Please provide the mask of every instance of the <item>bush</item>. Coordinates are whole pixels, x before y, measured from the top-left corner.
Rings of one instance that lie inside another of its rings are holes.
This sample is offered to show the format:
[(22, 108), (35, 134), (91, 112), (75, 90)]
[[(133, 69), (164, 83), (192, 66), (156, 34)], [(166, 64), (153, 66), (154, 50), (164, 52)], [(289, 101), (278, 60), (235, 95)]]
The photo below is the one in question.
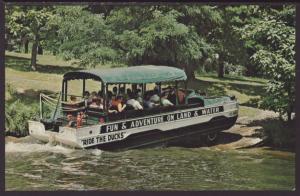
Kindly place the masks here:
[(230, 63), (226, 63), (225, 66), (225, 73), (231, 75), (235, 75), (240, 76), (245, 75), (246, 69), (246, 68), (240, 65), (235, 65)]
[(296, 140), (296, 132), (295, 119), (290, 122), (291, 123), (283, 122), (277, 119), (274, 119), (264, 123), (264, 133), (263, 133), (268, 139), (269, 145), (276, 148), (286, 148), (293, 149), (295, 148)]
[(6, 135), (20, 136), (24, 136), (28, 135), (28, 120), (35, 120), (39, 118), (39, 109), (38, 105), (34, 105), (28, 106), (23, 103), (19, 100), (17, 100), (12, 103), (8, 104), (7, 102), (5, 105), (5, 127)]

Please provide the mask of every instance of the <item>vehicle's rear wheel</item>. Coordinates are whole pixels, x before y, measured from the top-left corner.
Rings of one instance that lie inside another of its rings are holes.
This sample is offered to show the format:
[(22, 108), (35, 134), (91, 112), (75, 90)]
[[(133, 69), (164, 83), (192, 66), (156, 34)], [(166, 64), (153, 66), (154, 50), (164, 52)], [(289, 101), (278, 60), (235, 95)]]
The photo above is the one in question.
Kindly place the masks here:
[(218, 138), (218, 133), (216, 132), (214, 133), (210, 133), (206, 135), (206, 142), (208, 145), (212, 145), (215, 144)]

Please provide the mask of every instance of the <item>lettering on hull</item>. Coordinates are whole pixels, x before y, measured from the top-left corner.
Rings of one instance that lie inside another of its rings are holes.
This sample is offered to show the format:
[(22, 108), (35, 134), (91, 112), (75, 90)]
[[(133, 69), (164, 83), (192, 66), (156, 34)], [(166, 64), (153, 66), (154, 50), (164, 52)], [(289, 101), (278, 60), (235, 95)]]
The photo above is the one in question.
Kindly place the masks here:
[(122, 140), (124, 137), (125, 132), (118, 132), (114, 133), (106, 135), (100, 135), (95, 137), (83, 139), (82, 138), (81, 142), (83, 146), (88, 146), (98, 144), (110, 142), (115, 141)]
[(180, 112), (169, 114), (151, 117), (147, 117), (145, 118), (127, 121), (109, 124), (101, 126), (100, 133), (100, 134), (107, 133), (135, 128), (163, 123), (166, 122), (177, 121), (175, 120), (186, 119), (201, 116), (222, 112), (224, 111), (223, 106), (217, 106), (219, 107), (206, 108), (190, 111), (184, 112)]

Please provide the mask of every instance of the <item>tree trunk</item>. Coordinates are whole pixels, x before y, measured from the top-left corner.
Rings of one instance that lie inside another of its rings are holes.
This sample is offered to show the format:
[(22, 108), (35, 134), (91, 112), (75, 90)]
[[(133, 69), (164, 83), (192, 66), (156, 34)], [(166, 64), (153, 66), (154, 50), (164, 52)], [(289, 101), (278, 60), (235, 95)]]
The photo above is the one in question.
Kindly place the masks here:
[(292, 112), (290, 111), (287, 112), (288, 122), (291, 122), (291, 118)]
[(5, 50), (8, 50), (8, 46), (9, 40), (8, 42), (9, 38), (9, 36), (6, 32), (5, 35)]
[(219, 61), (218, 74), (219, 79), (220, 78), (224, 78), (224, 63), (222, 60), (220, 63)]
[(28, 49), (29, 46), (29, 40), (26, 38), (24, 45), (25, 52), (27, 55), (29, 48)]
[(39, 44), (38, 47), (38, 54), (43, 55), (43, 49)]
[(36, 68), (36, 64), (37, 54), (38, 44), (39, 38), (37, 34), (35, 37), (35, 39), (32, 46), (31, 61), (31, 66), (32, 70), (34, 70), (35, 72)]
[(254, 75), (253, 66), (250, 64), (246, 64), (246, 74), (245, 72), (246, 76), (253, 76)]
[(185, 71), (187, 76), (187, 80), (190, 81), (195, 80), (195, 75), (193, 66), (189, 65), (185, 65), (184, 68)]
[(294, 106), (293, 101), (292, 88), (292, 84), (290, 83), (288, 83), (287, 90), (288, 95), (289, 99), (289, 103), (287, 111), (288, 122), (290, 123), (292, 119), (291, 118), (293, 110), (293, 104)]
[(225, 70), (224, 58), (224, 54), (221, 53), (223, 53), (222, 51), (219, 55), (218, 62), (217, 60), (218, 64), (218, 77), (220, 78), (224, 78)]

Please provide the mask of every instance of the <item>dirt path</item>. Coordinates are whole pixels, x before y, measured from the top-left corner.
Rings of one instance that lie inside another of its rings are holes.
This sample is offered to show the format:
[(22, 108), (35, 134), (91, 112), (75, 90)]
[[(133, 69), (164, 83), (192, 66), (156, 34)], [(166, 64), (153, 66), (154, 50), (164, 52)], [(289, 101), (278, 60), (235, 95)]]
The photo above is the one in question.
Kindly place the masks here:
[(259, 137), (257, 133), (257, 131), (263, 129), (263, 127), (255, 125), (252, 125), (253, 120), (254, 121), (261, 120), (278, 117), (279, 116), (275, 112), (269, 111), (260, 110), (260, 113), (256, 116), (251, 118), (246, 116), (240, 117), (238, 119), (236, 123), (231, 129), (224, 131), (219, 135), (219, 139), (218, 140), (217, 145), (213, 146), (213, 148), (222, 149), (222, 150), (229, 149), (233, 149), (246, 148), (256, 146), (260, 144), (264, 141), (264, 139)]

